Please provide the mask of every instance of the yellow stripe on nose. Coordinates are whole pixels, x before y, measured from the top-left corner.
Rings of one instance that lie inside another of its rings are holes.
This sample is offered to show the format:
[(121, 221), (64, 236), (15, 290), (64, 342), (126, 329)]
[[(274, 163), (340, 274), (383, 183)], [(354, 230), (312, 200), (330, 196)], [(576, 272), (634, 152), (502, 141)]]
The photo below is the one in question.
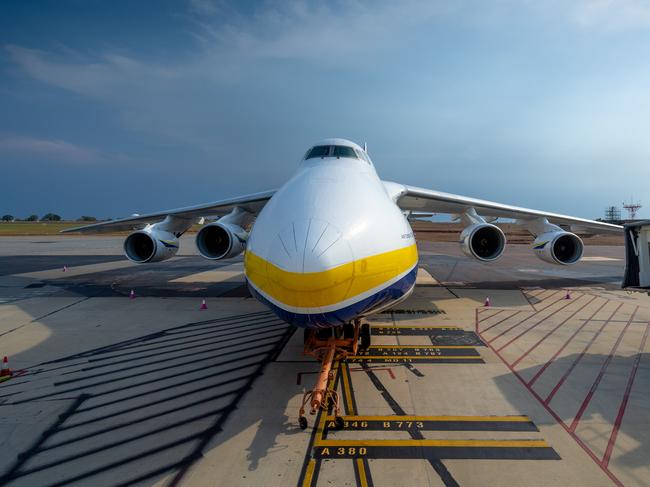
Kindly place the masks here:
[(289, 306), (310, 308), (328, 306), (341, 302), (378, 287), (414, 267), (418, 258), (416, 244), (410, 246), (356, 260), (324, 271), (304, 273), (290, 272), (280, 268), (250, 251), (245, 252), (245, 268), (246, 276), (256, 288), (276, 300)]

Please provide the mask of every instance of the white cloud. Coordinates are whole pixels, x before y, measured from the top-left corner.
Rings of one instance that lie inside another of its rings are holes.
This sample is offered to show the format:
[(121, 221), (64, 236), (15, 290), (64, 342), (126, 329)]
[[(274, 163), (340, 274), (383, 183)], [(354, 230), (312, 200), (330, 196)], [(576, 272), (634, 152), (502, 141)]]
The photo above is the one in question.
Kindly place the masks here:
[(599, 30), (607, 32), (617, 32), (629, 30), (641, 30), (650, 28), (650, 2), (645, 0), (511, 0), (515, 4), (521, 4), (533, 11), (533, 13), (543, 13), (552, 18), (558, 18), (580, 28)]
[(50, 139), (42, 139), (28, 136), (16, 135), (0, 135), (0, 154), (15, 156), (25, 156), (29, 158), (39, 158), (45, 161), (56, 161), (77, 164), (93, 163), (99, 161), (103, 158), (98, 152), (93, 149), (80, 146), (62, 140)]
[(348, 1), (341, 4), (329, 5), (324, 2), (310, 2), (302, 0), (271, 2), (256, 10), (253, 15), (244, 17), (232, 10), (227, 10), (222, 6), (218, 9), (222, 15), (214, 17), (195, 16), (195, 21), (199, 29), (197, 35), (208, 54), (230, 52), (240, 57), (284, 59), (298, 59), (326, 66), (338, 64), (363, 63), (363, 55), (381, 55), (383, 49), (400, 45), (410, 30), (459, 7), (462, 2), (444, 2), (420, 0), (412, 0), (400, 2), (376, 2)]
[[(97, 55), (92, 61), (72, 63), (64, 61), (55, 53), (36, 50), (8, 44), (5, 48), (11, 58), (25, 73), (42, 82), (82, 94), (111, 98), (126, 94), (123, 90), (146, 89), (147, 83), (154, 79), (168, 79), (175, 77), (175, 72), (170, 69), (141, 62), (123, 55), (112, 53)], [(74, 52), (68, 49), (64, 52), (68, 58)], [(78, 52), (76, 57), (82, 58)]]
[(123, 125), (131, 131), (163, 135), (169, 140), (191, 145), (209, 152), (220, 144), (213, 128), (205, 124), (197, 130), (196, 115), (203, 110), (197, 104), (198, 98), (210, 106), (210, 113), (219, 113), (221, 106), (229, 103), (227, 92), (229, 88), (267, 77), (263, 60), (282, 60), (310, 64), (304, 72), (314, 72), (313, 67), (327, 69), (336, 66), (358, 69), (381, 58), (387, 50), (408, 42), (408, 36), (411, 31), (452, 8), (457, 3), (409, 0), (402, 3), (351, 1), (337, 7), (299, 0), (262, 3), (251, 14), (243, 15), (220, 1), (192, 0), (186, 5), (197, 42), (195, 52), (170, 58), (162, 62), (154, 62), (117, 50), (90, 53), (64, 48), (46, 51), (6, 44), (5, 50), (20, 72), (49, 85), (109, 102)]
[(577, 3), (574, 12), (576, 22), (580, 25), (588, 27), (603, 27), (614, 30), (641, 29), (650, 28), (650, 3), (646, 0), (584, 0)]

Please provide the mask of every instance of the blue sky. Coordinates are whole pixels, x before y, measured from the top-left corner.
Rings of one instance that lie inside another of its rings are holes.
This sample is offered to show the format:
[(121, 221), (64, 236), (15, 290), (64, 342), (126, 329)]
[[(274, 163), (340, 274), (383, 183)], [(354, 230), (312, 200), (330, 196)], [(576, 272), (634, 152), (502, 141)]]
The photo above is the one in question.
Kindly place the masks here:
[(0, 161), (2, 193), (0, 212), (18, 216), (53, 211), (74, 219), (83, 214), (113, 217), (209, 201), (280, 186), (291, 175), (309, 144), (323, 137), (343, 137), (367, 144), (381, 178), (513, 204), (586, 217), (602, 217), (604, 208), (634, 197), (649, 206), (640, 215), (650, 217), (650, 62), (650, 2), (637, 0), (362, 1), (313, 2), (299, 1), (229, 2), (204, 0), (140, 2), (83, 0), (9, 1), (0, 3)]

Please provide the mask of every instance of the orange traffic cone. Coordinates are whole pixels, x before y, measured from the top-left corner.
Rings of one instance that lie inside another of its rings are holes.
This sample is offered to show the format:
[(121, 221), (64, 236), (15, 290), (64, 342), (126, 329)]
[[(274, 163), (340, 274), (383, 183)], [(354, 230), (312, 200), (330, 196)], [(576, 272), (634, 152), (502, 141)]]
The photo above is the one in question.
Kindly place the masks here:
[(207, 310), (208, 308), (206, 303), (206, 299), (204, 298), (202, 301), (202, 303), (200, 307), (200, 310)]
[(135, 293), (133, 289), (132, 288), (129, 295), (129, 299), (133, 300), (133, 299), (137, 298), (136, 297)]
[(490, 299), (489, 297), (486, 297), (484, 304), (484, 307), (489, 307), (491, 306)]
[(4, 356), (2, 363), (2, 367), (0, 371), (0, 376), (4, 377), (5, 376), (11, 376), (12, 372), (8, 364), (8, 357)]

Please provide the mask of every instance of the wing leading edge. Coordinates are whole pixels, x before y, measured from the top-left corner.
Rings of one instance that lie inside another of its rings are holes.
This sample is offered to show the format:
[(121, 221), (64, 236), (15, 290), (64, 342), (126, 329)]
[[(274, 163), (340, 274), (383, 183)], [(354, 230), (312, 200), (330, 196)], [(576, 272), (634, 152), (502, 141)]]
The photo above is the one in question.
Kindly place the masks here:
[(525, 224), (540, 219), (544, 219), (553, 224), (565, 226), (570, 226), (572, 231), (597, 234), (610, 233), (623, 233), (623, 226), (559, 214), (546, 212), (514, 206), (427, 189), (390, 182), (384, 182), (386, 188), (401, 209), (419, 212), (430, 212), (461, 215), (473, 208), (481, 217), (517, 219), (518, 223)]
[(149, 224), (158, 223), (171, 216), (176, 222), (184, 222), (187, 229), (193, 224), (199, 222), (201, 218), (222, 216), (238, 208), (254, 215), (258, 214), (275, 192), (275, 190), (271, 190), (214, 202), (140, 215), (63, 230), (61, 233), (77, 232), (86, 233), (97, 233), (119, 231), (126, 231), (139, 229)]

